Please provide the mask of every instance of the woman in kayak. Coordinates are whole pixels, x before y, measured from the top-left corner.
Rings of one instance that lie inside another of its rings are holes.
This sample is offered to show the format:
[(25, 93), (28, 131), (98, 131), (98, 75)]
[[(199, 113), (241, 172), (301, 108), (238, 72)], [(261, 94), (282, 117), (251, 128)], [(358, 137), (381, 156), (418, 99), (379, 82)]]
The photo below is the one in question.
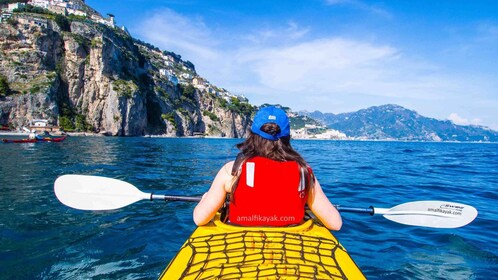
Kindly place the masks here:
[(287, 226), (302, 223), (305, 212), (306, 203), (317, 218), (328, 228), (332, 230), (339, 230), (343, 224), (340, 214), (325, 195), (318, 181), (302, 156), (293, 149), (290, 143), (290, 127), (288, 117), (284, 111), (276, 107), (271, 106), (263, 108), (256, 113), (249, 137), (236, 146), (241, 152), (235, 161), (230, 161), (219, 170), (209, 190), (203, 196), (193, 213), (194, 222), (198, 225), (203, 225), (208, 223), (225, 202), (227, 193), (231, 194), (228, 210), (229, 223), (245, 226)]

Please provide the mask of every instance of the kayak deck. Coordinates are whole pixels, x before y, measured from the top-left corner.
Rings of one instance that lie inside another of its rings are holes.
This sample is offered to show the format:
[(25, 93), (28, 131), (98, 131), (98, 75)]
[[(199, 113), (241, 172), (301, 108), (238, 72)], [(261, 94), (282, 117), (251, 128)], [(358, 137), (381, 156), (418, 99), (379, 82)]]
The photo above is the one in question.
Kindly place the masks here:
[(159, 279), (366, 279), (363, 274), (346, 251), (329, 230), (311, 220), (295, 227), (242, 227), (224, 224), (217, 217), (214, 221), (205, 226), (198, 227), (181, 248), (178, 253), (161, 275)]

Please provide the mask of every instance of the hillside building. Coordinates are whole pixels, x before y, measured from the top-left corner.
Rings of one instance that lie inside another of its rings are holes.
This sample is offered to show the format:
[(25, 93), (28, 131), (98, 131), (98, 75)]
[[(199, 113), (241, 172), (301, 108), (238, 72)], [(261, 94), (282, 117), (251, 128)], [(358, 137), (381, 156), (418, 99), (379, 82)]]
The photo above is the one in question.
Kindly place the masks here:
[(29, 124), (29, 130), (33, 131), (33, 130), (38, 131), (45, 132), (43, 131), (50, 132), (60, 132), (60, 127), (51, 125), (48, 120), (44, 119), (33, 119)]
[(7, 12), (11, 12), (11, 14), (14, 10), (23, 8), (26, 5), (23, 3), (19, 3), (19, 2), (17, 3), (9, 3), (7, 8)]

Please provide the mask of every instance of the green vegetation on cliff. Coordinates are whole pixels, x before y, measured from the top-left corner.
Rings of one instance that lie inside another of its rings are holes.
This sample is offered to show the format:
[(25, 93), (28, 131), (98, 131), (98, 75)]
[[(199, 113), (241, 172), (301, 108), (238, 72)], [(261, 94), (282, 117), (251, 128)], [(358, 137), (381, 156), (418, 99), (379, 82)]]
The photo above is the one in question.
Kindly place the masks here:
[(219, 99), (220, 105), (221, 107), (229, 110), (236, 113), (249, 116), (255, 112), (256, 108), (252, 105), (246, 101), (242, 101), (238, 98), (234, 96), (232, 96), (228, 101), (222, 98)]
[(182, 101), (191, 102), (189, 103), (195, 102), (195, 94), (196, 90), (194, 86), (190, 84), (186, 86), (184, 86), (180, 84), (179, 86), (182, 94), (181, 97)]
[(204, 116), (208, 116), (211, 120), (216, 122), (220, 120), (219, 119), (217, 115), (212, 112), (205, 110), (204, 109), (203, 114)]
[(0, 5), (6, 5), (12, 3), (22, 2), (26, 2), (27, 1), (13, 0), (0, 0)]
[(312, 130), (317, 132), (314, 133), (320, 133), (324, 131), (326, 129), (322, 128), (318, 128), (323, 126), (321, 123), (312, 118), (305, 116), (301, 115), (298, 115), (290, 117), (290, 123), (291, 129), (300, 129), (305, 127), (306, 125), (318, 127)]
[(6, 77), (0, 74), (0, 96), (6, 96), (11, 94), (10, 86), (9, 85), (8, 81)]
[(59, 14), (56, 14), (54, 20), (60, 28), (63, 31), (70, 32), (70, 22), (67, 17), (64, 16)]
[(84, 115), (76, 113), (74, 108), (67, 102), (61, 102), (60, 107), (61, 109), (59, 121), (59, 125), (63, 131), (70, 132), (76, 131), (81, 132), (92, 132), (93, 127), (87, 123), (86, 118)]
[(138, 87), (133, 81), (129, 81), (123, 80), (119, 79), (121, 80), (114, 81), (112, 85), (113, 90), (121, 96), (123, 96), (127, 98), (132, 98), (134, 94), (138, 91)]

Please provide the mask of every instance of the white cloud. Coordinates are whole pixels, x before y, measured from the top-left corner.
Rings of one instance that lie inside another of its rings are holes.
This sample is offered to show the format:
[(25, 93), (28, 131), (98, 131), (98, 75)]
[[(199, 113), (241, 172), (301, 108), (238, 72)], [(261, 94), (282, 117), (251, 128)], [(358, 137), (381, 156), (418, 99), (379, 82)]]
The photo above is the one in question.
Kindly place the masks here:
[[(318, 38), (312, 38), (313, 30), (291, 21), (282, 26), (272, 26), (257, 30), (248, 30), (234, 34), (212, 29), (200, 18), (193, 19), (181, 15), (171, 10), (166, 9), (155, 12), (131, 29), (142, 39), (163, 49), (173, 51), (181, 55), (183, 59), (192, 61), (196, 66), (197, 72), (215, 85), (226, 88), (234, 93), (246, 95), (253, 104), (272, 103), (279, 103), (297, 110), (317, 110), (336, 113), (389, 103), (395, 103), (417, 111), (429, 117), (444, 118), (464, 104), (469, 105), (465, 113), (470, 115), (472, 110), (479, 110), (478, 100), (483, 100), (484, 95), (494, 100), (496, 82), (485, 77), (456, 75), (447, 69), (426, 59), (413, 58), (402, 49), (391, 44), (355, 38), (348, 38), (329, 35)], [(455, 114), (448, 117), (456, 123), (481, 124), (481, 119), (467, 120)], [(487, 122), (494, 113), (488, 113)], [(473, 114), (484, 119), (480, 114)], [(469, 103), (469, 95), (473, 101)]]
[(375, 15), (389, 19), (393, 18), (392, 14), (387, 11), (386, 10), (375, 5), (364, 3), (363, 1), (357, 0), (325, 0), (325, 4), (333, 6), (334, 5), (340, 5), (349, 6), (357, 9), (362, 10)]
[(240, 35), (240, 42), (254, 47), (255, 46), (281, 45), (286, 43), (293, 42), (302, 38), (310, 32), (309, 28), (302, 27), (293, 21), (289, 21), (285, 26), (281, 27), (269, 27), (253, 30), (246, 33)]
[(471, 120), (469, 120), (460, 116), (456, 113), (451, 113), (448, 117), (447, 119), (451, 121), (455, 124), (460, 125), (481, 125), (482, 121), (481, 119), (477, 118), (475, 118)]
[(486, 43), (493, 42), (497, 42), (498, 40), (498, 25), (494, 23), (490, 22), (480, 22), (477, 26), (478, 37), (477, 41), (482, 43), (483, 42), (488, 42)]
[(375, 44), (349, 39), (335, 37), (302, 42), (282, 47), (270, 47), (253, 49), (247, 48), (240, 50), (237, 55), (238, 59), (234, 62), (245, 75), (250, 76), (252, 81), (276, 93), (284, 93), (288, 96), (293, 94), (297, 97), (304, 94), (308, 95), (331, 97), (335, 95), (368, 95), (386, 98), (410, 98), (420, 100), (438, 100), (442, 98), (449, 88), (454, 88), (453, 84), (438, 76), (433, 75), (437, 68), (430, 64), (411, 61), (403, 57), (399, 50), (391, 46)]
[(331, 38), (305, 42), (281, 48), (251, 49), (242, 51), (240, 63), (247, 65), (253, 70), (262, 84), (272, 88), (278, 88), (283, 90), (300, 92), (305, 91), (331, 91), (342, 90), (351, 86), (351, 77), (356, 76), (374, 77), (380, 74), (375, 69), (375, 65), (385, 59), (393, 59), (396, 55), (396, 49), (382, 46), (378, 47), (349, 40)]
[(183, 59), (190, 60), (195, 58), (206, 59), (218, 59), (219, 55), (215, 47), (217, 43), (216, 36), (212, 34), (210, 29), (206, 26), (201, 18), (190, 19), (179, 14), (169, 9), (155, 10), (150, 16), (138, 24), (133, 29), (134, 33), (140, 34), (141, 39), (167, 50), (173, 51), (178, 54), (182, 55)]

